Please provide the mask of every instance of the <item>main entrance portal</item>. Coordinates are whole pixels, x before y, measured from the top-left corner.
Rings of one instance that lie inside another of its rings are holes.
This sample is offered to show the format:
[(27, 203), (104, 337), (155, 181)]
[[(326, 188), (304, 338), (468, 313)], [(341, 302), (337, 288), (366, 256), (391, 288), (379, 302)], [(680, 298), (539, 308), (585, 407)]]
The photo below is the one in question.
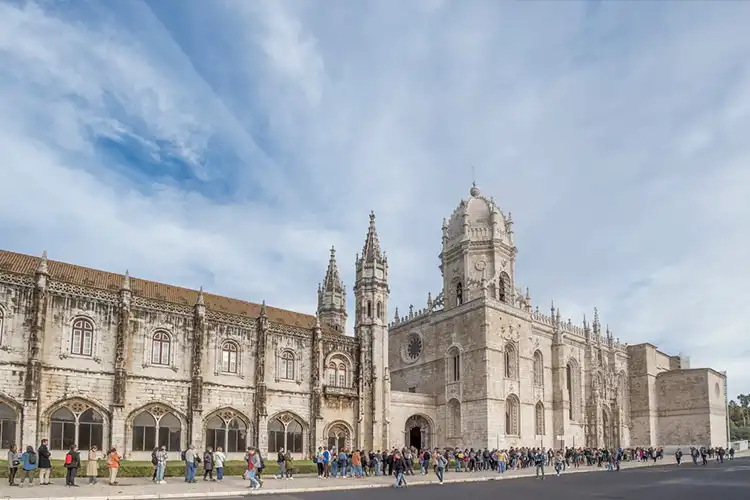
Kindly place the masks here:
[(431, 425), (427, 418), (422, 415), (412, 415), (406, 422), (404, 433), (405, 435), (405, 446), (416, 448), (417, 450), (422, 449), (427, 449), (432, 445), (430, 444), (432, 431)]
[(422, 432), (420, 428), (415, 426), (410, 430), (409, 437), (409, 446), (417, 449), (418, 450), (422, 449)]

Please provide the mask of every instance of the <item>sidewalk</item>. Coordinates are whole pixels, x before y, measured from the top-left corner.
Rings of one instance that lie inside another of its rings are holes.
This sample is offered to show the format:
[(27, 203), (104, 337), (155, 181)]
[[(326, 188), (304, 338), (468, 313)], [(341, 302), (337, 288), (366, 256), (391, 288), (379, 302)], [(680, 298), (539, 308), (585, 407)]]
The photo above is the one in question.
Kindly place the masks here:
[[(97, 485), (89, 485), (86, 478), (77, 478), (81, 487), (69, 488), (64, 486), (64, 479), (60, 478), (53, 480), (53, 484), (46, 486), (39, 485), (19, 487), (0, 486), (0, 500), (8, 499), (43, 500), (139, 500), (236, 497), (250, 494), (257, 495), (284, 493), (290, 494), (319, 491), (326, 491), (392, 487), (394, 483), (394, 478), (385, 476), (356, 479), (351, 478), (323, 479), (307, 476), (289, 480), (281, 480), (268, 476), (264, 476), (264, 488), (252, 492), (247, 487), (249, 483), (236, 476), (227, 477), (223, 482), (203, 482), (200, 478), (196, 484), (185, 484), (181, 478), (167, 478), (167, 484), (157, 485), (145, 478), (123, 478), (118, 486), (110, 486), (101, 478)], [(445, 483), (475, 482), (510, 479), (533, 476), (536, 470), (531, 467), (526, 469), (499, 474), (495, 472), (459, 473), (448, 471), (445, 475)], [(406, 476), (409, 486), (437, 484), (437, 480), (433, 472), (423, 476), (417, 472), (415, 476)], [(666, 457), (655, 464), (651, 462), (644, 463), (624, 462), (621, 468), (625, 469), (660, 466), (674, 464), (674, 457)], [(606, 467), (584, 466), (577, 469), (569, 468), (564, 474), (606, 471)], [(554, 471), (550, 466), (544, 469), (548, 475), (554, 475)], [(746, 452), (737, 457), (747, 456)]]

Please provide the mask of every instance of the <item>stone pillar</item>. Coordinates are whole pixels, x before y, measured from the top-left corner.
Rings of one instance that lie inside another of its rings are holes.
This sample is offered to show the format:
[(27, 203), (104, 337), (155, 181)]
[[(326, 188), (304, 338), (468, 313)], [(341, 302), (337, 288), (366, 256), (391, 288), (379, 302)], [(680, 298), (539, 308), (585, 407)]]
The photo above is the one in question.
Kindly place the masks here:
[(268, 324), (268, 318), (264, 300), (263, 302), (257, 324), (256, 358), (255, 371), (256, 392), (255, 403), (255, 425), (258, 436), (258, 447), (264, 453), (267, 449), (267, 415), (268, 417), (267, 402), (266, 369), (266, 351)]
[(188, 445), (192, 444), (200, 449), (203, 447), (202, 428), (203, 367), (204, 357), (203, 355), (206, 341), (206, 333), (205, 306), (202, 286), (201, 286), (194, 309), (193, 334), (192, 367), (192, 374), (189, 406), (190, 430), (189, 435), (190, 439)]
[(40, 436), (38, 426), (39, 419), (38, 404), (37, 400), (25, 399), (23, 406), (23, 410), (21, 434), (21, 441), (18, 449), (23, 449), (29, 445), (36, 447), (39, 443)]
[(313, 344), (311, 352), (311, 382), (310, 411), (310, 423), (308, 443), (308, 451), (313, 457), (318, 444), (318, 432), (323, 420), (321, 409), (322, 387), (321, 375), (322, 357), (322, 334), (321, 327), (318, 315), (316, 313), (316, 322), (312, 331), (313, 337)]
[(110, 443), (110, 447), (115, 447), (120, 455), (129, 456), (129, 452), (125, 443), (125, 432), (126, 428), (125, 423), (125, 414), (123, 406), (113, 406), (112, 411), (112, 416), (110, 430), (111, 434)]
[(115, 370), (113, 404), (111, 409), (112, 417), (110, 432), (110, 446), (114, 446), (121, 455), (128, 455), (125, 443), (125, 407), (127, 388), (127, 363), (130, 346), (130, 334), (131, 302), (132, 296), (130, 286), (129, 272), (126, 270), (120, 292), (120, 300), (118, 312), (118, 320), (115, 345)]
[(41, 357), (46, 323), (46, 317), (49, 298), (48, 289), (49, 276), (48, 272), (47, 255), (45, 250), (42, 256), (35, 275), (36, 280), (33, 298), (33, 315), (28, 344), (27, 366), (25, 376), (23, 423), (21, 440), (28, 445), (37, 446), (39, 419), (42, 361)]
[(552, 387), (553, 397), (552, 408), (553, 424), (552, 428), (553, 432), (554, 446), (556, 448), (563, 446), (570, 446), (573, 442), (562, 442), (557, 441), (557, 436), (567, 436), (570, 426), (570, 421), (569, 416), (570, 408), (573, 403), (569, 397), (567, 387), (567, 362), (564, 343), (564, 337), (560, 327), (559, 323), (555, 320), (556, 316), (553, 303), (552, 308), (552, 314), (554, 327), (552, 348), (551, 349)]

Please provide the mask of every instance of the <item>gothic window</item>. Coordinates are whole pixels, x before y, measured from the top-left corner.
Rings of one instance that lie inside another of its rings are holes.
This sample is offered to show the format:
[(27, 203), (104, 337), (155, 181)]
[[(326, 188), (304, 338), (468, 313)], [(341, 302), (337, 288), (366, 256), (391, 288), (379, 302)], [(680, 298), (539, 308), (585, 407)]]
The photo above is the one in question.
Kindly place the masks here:
[(155, 407), (150, 410), (145, 410), (140, 413), (134, 418), (132, 426), (133, 435), (132, 451), (150, 451), (157, 447), (165, 446), (168, 451), (179, 451), (181, 447), (181, 424), (179, 419), (172, 413), (168, 411), (164, 411), (161, 407)]
[(220, 448), (224, 451), (229, 453), (242, 452), (246, 451), (248, 432), (247, 427), (243, 421), (237, 417), (229, 414), (227, 420), (223, 416), (215, 415), (208, 420), (206, 426), (206, 448), (216, 450)]
[(533, 373), (534, 385), (539, 387), (543, 387), (544, 383), (544, 377), (543, 358), (541, 352), (537, 350), (534, 354), (533, 361)]
[(505, 347), (504, 357), (505, 369), (505, 378), (515, 379), (518, 378), (518, 371), (517, 362), (518, 358), (516, 349), (514, 345), (508, 342)]
[(152, 357), (151, 362), (155, 365), (169, 365), (171, 348), (171, 340), (169, 334), (163, 331), (156, 331), (152, 337)]
[(382, 319), (383, 315), (382, 306), (382, 304), (379, 300), (376, 305), (376, 309), (377, 317), (378, 319)]
[(328, 385), (334, 387), (347, 388), (351, 386), (350, 370), (349, 363), (343, 359), (341, 355), (335, 355), (329, 362), (327, 370), (328, 372), (327, 377)]
[(331, 427), (328, 433), (328, 445), (329, 449), (343, 450), (349, 447), (350, 434), (347, 428), (341, 424), (336, 424)]
[(511, 303), (513, 294), (512, 294), (510, 278), (507, 273), (503, 272), (500, 275), (498, 282), (498, 300), (503, 301), (501, 302)]
[(504, 280), (505, 279), (501, 276), (498, 281), (497, 296), (498, 301), (506, 302), (505, 284)]
[(520, 406), (517, 397), (512, 394), (506, 399), (505, 412), (505, 429), (506, 435), (517, 436), (519, 435), (519, 410)]
[(15, 410), (8, 404), (0, 402), (0, 448), (7, 449), (12, 445), (16, 443), (16, 433), (18, 416)]
[(290, 380), (295, 380), (295, 359), (294, 354), (290, 351), (284, 351), (280, 357), (280, 365), (279, 369), (280, 371), (279, 375), (281, 379)]
[(455, 347), (452, 347), (448, 353), (448, 359), (449, 363), (448, 370), (449, 375), (448, 382), (456, 382), (460, 381), (461, 375), (461, 358), (459, 350)]
[(67, 450), (71, 445), (76, 444), (83, 450), (87, 450), (94, 446), (101, 450), (103, 446), (104, 426), (104, 416), (93, 408), (87, 407), (79, 402), (75, 402), (58, 408), (50, 417), (50, 448), (54, 450)]
[(302, 453), (303, 449), (303, 431), (302, 424), (296, 419), (287, 414), (271, 419), (268, 425), (268, 454), (275, 453), (282, 449), (287, 450), (293, 453)]
[(543, 403), (540, 400), (535, 407), (535, 435), (540, 436), (545, 435), (545, 411)]
[(91, 356), (93, 349), (93, 339), (94, 331), (93, 324), (90, 320), (83, 318), (74, 320), (71, 336), (71, 353), (78, 355)]
[(367, 318), (372, 318), (372, 305), (371, 301), (367, 301), (366, 308), (366, 312)]
[(456, 286), (456, 305), (459, 306), (463, 303), (463, 290), (462, 283), (459, 282)]
[(461, 406), (459, 401), (455, 399), (451, 399), (447, 405), (447, 437), (451, 438), (456, 437), (460, 437), (462, 432), (461, 417)]
[(222, 345), (222, 362), (221, 366), (222, 372), (236, 374), (238, 371), (238, 345), (232, 341), (225, 341)]

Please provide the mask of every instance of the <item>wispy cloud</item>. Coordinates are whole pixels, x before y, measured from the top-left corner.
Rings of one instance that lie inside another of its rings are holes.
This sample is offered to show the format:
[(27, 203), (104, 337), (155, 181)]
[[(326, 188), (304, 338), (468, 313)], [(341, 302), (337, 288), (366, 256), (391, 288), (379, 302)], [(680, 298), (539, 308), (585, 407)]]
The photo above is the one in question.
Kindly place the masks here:
[(345, 281), (351, 286), (354, 254), (361, 249), (370, 208), (378, 213), (378, 227), (392, 267), (392, 306), (421, 305), (440, 285), (438, 259), (441, 221), (467, 193), (474, 163), (481, 188), (514, 216), (519, 256), (517, 276), (544, 310), (552, 298), (576, 322), (596, 304), (618, 337), (627, 342), (653, 341), (667, 351), (691, 354), (694, 364), (729, 370), (732, 393), (750, 389), (750, 378), (737, 354), (750, 348), (742, 327), (750, 271), (743, 265), (750, 211), (745, 199), (750, 178), (750, 40), (743, 36), (750, 9), (745, 3), (613, 3), (444, 1), (358, 3), (331, 1), (324, 11), (307, 2), (225, 2), (0, 3), (0, 139), (2, 187), (0, 223), (5, 248), (37, 254), (46, 248), (54, 258), (141, 276), (311, 312), (315, 306), (315, 286), (324, 273), (328, 246), (336, 244)]

